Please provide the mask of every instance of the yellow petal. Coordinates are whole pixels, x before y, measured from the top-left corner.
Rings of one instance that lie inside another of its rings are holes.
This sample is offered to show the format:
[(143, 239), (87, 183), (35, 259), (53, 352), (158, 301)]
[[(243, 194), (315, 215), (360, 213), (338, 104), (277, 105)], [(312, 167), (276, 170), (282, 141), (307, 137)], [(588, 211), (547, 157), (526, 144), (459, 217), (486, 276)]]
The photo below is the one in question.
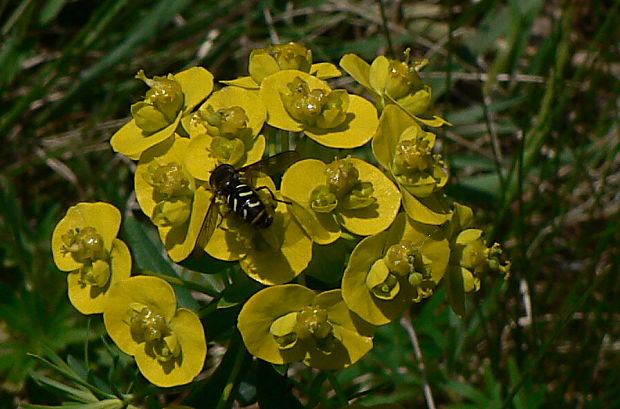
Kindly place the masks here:
[[(310, 209), (310, 194), (317, 187), (324, 184), (326, 179), (325, 172), (326, 164), (319, 160), (313, 159), (307, 159), (294, 164), (287, 170), (283, 176), (281, 186), (281, 193), (285, 198), (289, 198), (293, 201), (301, 206), (305, 211), (300, 216), (308, 216), (313, 219), (305, 222), (305, 227), (307, 232), (312, 235), (313, 241), (319, 244), (328, 244), (337, 240), (340, 236), (341, 230), (333, 215), (317, 213)], [(297, 220), (303, 224), (306, 217), (302, 220)]]
[(184, 96), (184, 112), (186, 113), (190, 111), (201, 102), (210, 94), (214, 87), (213, 76), (209, 71), (202, 67), (193, 67), (173, 75), (181, 86)]
[(278, 72), (280, 68), (277, 62), (274, 57), (269, 54), (265, 53), (252, 53), (248, 66), (248, 69), (250, 76), (255, 82), (260, 84), (266, 77), (274, 73)]
[(80, 203), (69, 208), (64, 218), (60, 220), (54, 229), (52, 236), (52, 247), (54, 260), (58, 268), (62, 271), (72, 271), (81, 268), (83, 264), (75, 261), (71, 253), (62, 251), (64, 244), (62, 238), (67, 232), (76, 228), (93, 227), (102, 236), (105, 250), (110, 251), (120, 226), (121, 218), (120, 212), (113, 205), (102, 202), (97, 202), (93, 203)]
[(221, 83), (232, 86), (235, 86), (251, 90), (255, 90), (258, 91), (259, 85), (249, 76), (240, 77), (232, 80), (228, 80), (218, 81)]
[(288, 282), (301, 273), (308, 265), (312, 257), (312, 241), (305, 233), (296, 221), (288, 214), (286, 206), (280, 204), (277, 208), (272, 225), (265, 229), (265, 233), (272, 233), (282, 237), (282, 244), (280, 249), (275, 249), (267, 245), (262, 248), (257, 246), (247, 250), (247, 254), (240, 262), (242, 268), (249, 276), (266, 285), (274, 285)]
[(320, 79), (328, 79), (338, 77), (340, 77), (342, 74), (338, 68), (334, 65), (330, 63), (316, 63), (311, 66), (310, 70), (310, 74), (314, 75)]
[(129, 278), (131, 271), (131, 256), (128, 248), (125, 243), (118, 239), (114, 239), (112, 250), (110, 256), (110, 267), (111, 273), (109, 281), (104, 287), (91, 286), (80, 281), (80, 272), (76, 271), (69, 273), (67, 277), (69, 298), (72, 304), (77, 310), (83, 314), (94, 314), (103, 312), (109, 288), (115, 283), (123, 280)]
[(172, 137), (181, 117), (180, 112), (175, 122), (163, 129), (151, 135), (145, 136), (140, 128), (139, 129), (134, 120), (132, 120), (115, 133), (110, 140), (111, 145), (114, 150), (134, 160), (138, 159), (143, 151), (162, 142), (168, 138)]
[[(356, 247), (352, 253), (342, 279), (342, 295), (349, 309), (355, 312), (366, 321), (374, 325), (383, 325), (395, 319), (409, 304), (410, 298), (406, 291), (400, 291), (393, 300), (384, 300), (374, 297), (365, 284), (367, 276), (373, 264), (384, 256), (384, 252), (394, 240), (399, 240), (393, 232), (387, 231), (363, 239)], [(401, 216), (400, 220), (405, 221)]]
[[(201, 136), (192, 137), (185, 158), (185, 164), (190, 174), (197, 179), (208, 181), (211, 173), (219, 164), (214, 156), (210, 152), (211, 143), (213, 139), (210, 135), (199, 135)], [(264, 135), (259, 135), (253, 139), (249, 149), (240, 163), (235, 165), (237, 167), (242, 167), (255, 162), (261, 159), (264, 153), (266, 145), (266, 141)]]
[(161, 238), (170, 257), (174, 262), (178, 262), (188, 257), (196, 246), (196, 242), (208, 209), (211, 204), (212, 191), (207, 190), (206, 184), (202, 184), (195, 189), (193, 200), (191, 214), (189, 222), (180, 226), (168, 227), (162, 227), (159, 229)]
[(300, 360), (304, 357), (305, 352), (299, 343), (292, 348), (281, 351), (269, 330), (275, 320), (292, 312), (296, 312), (311, 303), (315, 296), (312, 290), (297, 284), (290, 284), (265, 288), (252, 296), (244, 305), (239, 314), (237, 325), (247, 349), (251, 354), (259, 358), (275, 364), (282, 364)]
[(431, 266), (432, 278), (435, 283), (439, 283), (443, 277), (446, 271), (450, 257), (450, 249), (447, 237), (448, 230), (446, 226), (440, 226), (424, 224), (408, 219), (405, 232), (403, 236), (403, 240), (410, 240), (416, 247), (421, 247), (423, 256), (431, 261)]
[(417, 198), (410, 193), (403, 189), (402, 191), (403, 205), (408, 215), (414, 220), (423, 223), (435, 225), (439, 225), (445, 222), (451, 218), (451, 213), (447, 203), (444, 202), (436, 192), (425, 198)]
[(349, 106), (347, 112), (347, 120), (341, 125), (335, 128), (319, 132), (317, 129), (306, 129), (305, 133), (311, 138), (322, 145), (335, 148), (342, 148), (347, 149), (361, 146), (368, 142), (376, 131), (378, 123), (377, 113), (376, 109), (372, 103), (364, 98), (354, 95), (349, 95)]
[(394, 105), (387, 105), (382, 112), (377, 129), (372, 141), (372, 149), (375, 156), (381, 165), (387, 169), (391, 169), (392, 159), (396, 145), (403, 131), (411, 126), (415, 126), (419, 127), (413, 118), (401, 109)]
[(314, 302), (318, 305), (326, 309), (328, 313), (328, 320), (334, 328), (334, 332), (342, 336), (342, 343), (347, 351), (350, 364), (355, 363), (367, 353), (373, 347), (373, 338), (375, 327), (364, 321), (350, 310), (344, 302), (340, 289), (327, 291), (317, 295)]
[(358, 56), (354, 54), (346, 54), (340, 59), (339, 65), (352, 77), (360, 84), (369, 90), (372, 90), (369, 80), (369, 75), (370, 65)]
[(140, 348), (144, 349), (143, 344), (139, 344), (133, 339), (129, 325), (124, 322), (130, 304), (137, 303), (145, 305), (154, 312), (163, 316), (168, 322), (174, 317), (176, 309), (176, 297), (173, 289), (167, 282), (159, 278), (148, 276), (135, 276), (125, 280), (117, 282), (110, 288), (104, 308), (104, 322), (107, 332), (120, 349), (127, 354), (134, 355)]
[(137, 350), (135, 356), (136, 362), (142, 374), (152, 383), (160, 387), (170, 387), (189, 383), (199, 374), (204, 364), (207, 349), (203, 327), (197, 315), (192, 311), (181, 307), (170, 322), (171, 329), (178, 338), (181, 349), (181, 359), (163, 363), (158, 362), (155, 358), (146, 354), (144, 350)]
[(202, 135), (191, 138), (184, 161), (188, 171), (193, 177), (201, 180), (208, 181), (211, 173), (218, 165), (216, 158), (211, 154), (210, 149), (212, 137), (206, 135)]
[(370, 164), (360, 159), (352, 158), (351, 161), (358, 170), (360, 181), (365, 182), (371, 182), (374, 189), (373, 197), (377, 199), (373, 205), (360, 209), (340, 211), (341, 225), (354, 234), (365, 235), (371, 235), (382, 231), (389, 227), (396, 216), (400, 207), (400, 193), (396, 185), (385, 176), (382, 171)]
[(291, 82), (298, 77), (307, 83), (310, 90), (315, 89), (321, 89), (328, 92), (332, 90), (327, 83), (311, 75), (301, 71), (293, 70), (283, 70), (271, 75), (264, 79), (261, 85), (260, 94), (261, 99), (267, 104), (268, 118), (268, 124), (277, 128), (289, 131), (301, 131), (303, 128), (301, 124), (291, 117), (284, 106), (281, 98), (281, 94), (288, 95), (290, 91), (287, 86)]
[(371, 88), (376, 92), (380, 94), (384, 94), (388, 77), (390, 71), (389, 64), (389, 60), (384, 56), (379, 56), (375, 58), (369, 68), (369, 83)]
[(237, 87), (229, 86), (221, 89), (212, 94), (202, 106), (198, 110), (206, 110), (209, 105), (216, 111), (220, 109), (236, 106), (242, 107), (249, 119), (248, 126), (253, 130), (252, 135), (256, 137), (261, 129), (266, 118), (267, 113), (265, 105), (256, 93)]
[[(157, 204), (154, 197), (154, 188), (148, 181), (149, 167), (154, 165), (159, 166), (165, 165), (172, 162), (183, 165), (190, 142), (189, 138), (178, 137), (171, 139), (144, 152), (139, 161), (136, 170), (134, 178), (134, 185), (137, 199), (144, 213), (151, 218), (154, 216), (154, 210)], [(188, 171), (188, 177), (191, 178)]]

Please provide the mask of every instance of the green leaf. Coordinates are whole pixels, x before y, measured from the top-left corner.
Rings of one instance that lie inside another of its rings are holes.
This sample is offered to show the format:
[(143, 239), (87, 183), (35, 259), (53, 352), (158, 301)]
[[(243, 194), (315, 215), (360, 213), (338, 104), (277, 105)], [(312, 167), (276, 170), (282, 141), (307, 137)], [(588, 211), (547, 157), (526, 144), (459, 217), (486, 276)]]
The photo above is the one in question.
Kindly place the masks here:
[(41, 9), (39, 16), (39, 21), (41, 25), (45, 25), (56, 19), (56, 18), (62, 9), (67, 0), (48, 0), (45, 4)]
[(90, 391), (83, 387), (79, 388), (75, 388), (58, 381), (57, 381), (35, 372), (31, 374), (33, 380), (43, 386), (47, 386), (49, 389), (61, 394), (67, 398), (84, 403), (95, 402), (98, 400)]
[[(165, 251), (158, 235), (154, 233), (153, 229), (148, 229), (134, 217), (127, 217), (123, 224), (123, 237), (125, 237), (133, 253), (133, 258), (140, 269), (153, 271), (159, 273), (175, 277), (178, 277), (171, 261), (167, 260), (163, 255)], [(180, 306), (186, 307), (192, 309), (197, 309), (198, 305), (196, 301), (192, 296), (190, 290), (181, 286), (175, 285), (175, 292)]]

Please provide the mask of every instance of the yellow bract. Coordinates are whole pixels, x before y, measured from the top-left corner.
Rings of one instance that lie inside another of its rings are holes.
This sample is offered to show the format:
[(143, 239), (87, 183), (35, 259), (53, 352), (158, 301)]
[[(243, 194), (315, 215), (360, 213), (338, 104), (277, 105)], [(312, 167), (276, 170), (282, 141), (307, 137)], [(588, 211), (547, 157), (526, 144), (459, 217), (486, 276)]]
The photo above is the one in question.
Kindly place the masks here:
[(206, 213), (211, 201), (212, 192), (207, 189), (206, 183), (195, 180), (186, 169), (184, 161), (188, 153), (190, 139), (177, 136), (144, 152), (141, 157), (135, 172), (135, 186), (136, 196), (144, 213), (157, 225), (161, 239), (172, 261), (179, 261), (185, 259), (193, 250)]
[(375, 325), (383, 325), (393, 320), (412, 302), (418, 302), (432, 295), (433, 290), (445, 274), (450, 256), (450, 249), (445, 235), (445, 231), (437, 227), (414, 222), (401, 213), (389, 230), (363, 239), (353, 251), (342, 280), (342, 293), (347, 306), (365, 320)]
[(409, 55), (407, 49), (405, 61), (390, 60), (383, 56), (376, 57), (371, 66), (355, 54), (346, 54), (340, 61), (340, 66), (371, 93), (379, 110), (383, 110), (386, 106), (393, 104), (397, 106), (417, 121), (432, 127), (439, 127), (449, 123), (442, 118), (430, 112), (431, 98), (431, 88), (421, 82), (417, 71), (426, 65), (427, 61), (409, 63)]
[(76, 309), (84, 314), (99, 313), (103, 311), (103, 305), (111, 284), (129, 277), (131, 270), (131, 257), (125, 244), (116, 238), (120, 225), (121, 219), (120, 212), (112, 205), (101, 202), (94, 203), (80, 203), (69, 208), (66, 214), (55, 227), (52, 237), (52, 248), (54, 260), (58, 268), (63, 271), (70, 272), (67, 278), (68, 284), (69, 298)]
[[(173, 136), (182, 117), (188, 114), (203, 100), (210, 94), (213, 88), (213, 74), (201, 67), (194, 67), (174, 75), (170, 74), (163, 80), (176, 84), (180, 87), (183, 96), (181, 105), (172, 119), (170, 112), (160, 114), (163, 121), (168, 123), (158, 130), (157, 124), (147, 128), (147, 132), (139, 126), (145, 123), (158, 122), (157, 112), (166, 111), (165, 107), (157, 111), (155, 104), (149, 104), (138, 107), (143, 114), (140, 120), (133, 119), (113, 135), (110, 142), (114, 150), (132, 159), (137, 160), (142, 152), (149, 148), (158, 144)], [(147, 92), (147, 99), (151, 98)], [(152, 81), (157, 82), (157, 77)], [(162, 91), (156, 94), (161, 95)]]
[(311, 290), (298, 284), (290, 284), (266, 288), (258, 292), (247, 301), (239, 314), (238, 326), (248, 351), (258, 358), (277, 364), (282, 364), (302, 360), (306, 365), (321, 369), (337, 369), (349, 366), (357, 361), (372, 348), (372, 339), (374, 328), (366, 323), (349, 310), (343, 301), (339, 290), (326, 291), (317, 295)]
[(338, 77), (341, 73), (336, 66), (330, 63), (322, 63), (312, 64), (312, 51), (298, 43), (291, 42), (287, 44), (277, 45), (273, 45), (263, 49), (256, 49), (251, 52), (248, 68), (250, 76), (237, 78), (237, 79), (221, 82), (226, 84), (253, 90), (258, 90), (264, 78), (281, 70), (296, 70), (312, 74), (318, 78), (323, 79)]
[[(359, 159), (351, 158), (340, 161), (348, 161), (356, 171), (359, 178), (341, 192), (336, 192), (327, 186), (329, 165), (314, 159), (303, 160), (292, 165), (285, 173), (282, 179), (281, 192), (284, 197), (291, 200), (295, 205), (290, 210), (317, 244), (328, 244), (340, 238), (341, 225), (354, 234), (365, 235), (375, 234), (386, 229), (393, 221), (400, 206), (400, 194), (394, 184), (377, 168)], [(333, 206), (328, 206), (331, 199)]]
[[(282, 284), (292, 280), (306, 268), (312, 257), (312, 241), (304, 232), (297, 222), (290, 216), (285, 205), (279, 202), (273, 215), (273, 222), (268, 228), (257, 228), (233, 213), (231, 209), (222, 210), (226, 214), (220, 227), (215, 230), (205, 249), (208, 254), (220, 260), (233, 261), (239, 260), (242, 269), (252, 278), (266, 285)], [(275, 186), (270, 178), (264, 176), (259, 178), (253, 183), (257, 187), (266, 187), (276, 194)], [(267, 192), (261, 198), (266, 206), (273, 206), (270, 196)]]
[(211, 171), (219, 164), (226, 163), (239, 167), (258, 161), (263, 155), (265, 148), (265, 136), (259, 135), (266, 118), (266, 108), (260, 98), (254, 93), (238, 87), (225, 87), (211, 95), (195, 113), (183, 120), (184, 126), (192, 139), (185, 162), (190, 173), (197, 179), (208, 180)]
[(403, 205), (409, 216), (420, 222), (430, 224), (442, 224), (450, 218), (450, 209), (439, 190), (447, 183), (448, 175), (444, 169), (445, 165), (438, 155), (432, 155), (432, 149), (435, 139), (435, 135), (422, 130), (415, 120), (394, 105), (387, 105), (382, 113), (376, 133), (373, 138), (372, 146), (374, 154), (383, 167), (390, 172), (399, 185), (403, 198)]
[(175, 294), (171, 286), (163, 280), (155, 277), (137, 276), (117, 283), (111, 288), (104, 312), (104, 321), (107, 332), (120, 349), (127, 354), (134, 356), (139, 369), (148, 380), (158, 386), (167, 387), (190, 383), (202, 368), (206, 354), (206, 342), (203, 328), (198, 316), (190, 310), (182, 308), (177, 309)]
[(261, 83), (260, 95), (267, 105), (269, 125), (288, 131), (303, 131), (312, 139), (325, 146), (336, 148), (350, 148), (359, 147), (369, 141), (376, 129), (378, 122), (376, 110), (368, 100), (354, 95), (349, 95), (343, 90), (332, 90), (327, 83), (309, 74), (295, 70), (283, 70), (269, 76)]

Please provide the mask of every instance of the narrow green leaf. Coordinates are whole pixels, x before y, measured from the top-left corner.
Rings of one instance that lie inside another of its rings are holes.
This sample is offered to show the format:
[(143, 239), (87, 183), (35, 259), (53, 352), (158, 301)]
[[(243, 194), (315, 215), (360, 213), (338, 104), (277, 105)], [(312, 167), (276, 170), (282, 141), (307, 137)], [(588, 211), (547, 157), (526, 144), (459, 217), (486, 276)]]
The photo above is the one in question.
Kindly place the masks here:
[(55, 19), (58, 15), (66, 2), (66, 0), (48, 0), (42, 8), (41, 8), (39, 16), (39, 21), (41, 25), (45, 25), (49, 23)]

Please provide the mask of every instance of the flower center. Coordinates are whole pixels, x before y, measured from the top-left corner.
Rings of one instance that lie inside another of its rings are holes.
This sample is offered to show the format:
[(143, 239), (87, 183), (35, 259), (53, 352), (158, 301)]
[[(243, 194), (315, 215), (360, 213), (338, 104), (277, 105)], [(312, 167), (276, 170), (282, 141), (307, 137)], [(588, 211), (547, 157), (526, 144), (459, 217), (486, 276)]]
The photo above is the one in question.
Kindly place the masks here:
[(132, 115), (138, 127), (148, 134), (154, 133), (164, 128), (174, 122), (184, 103), (184, 96), (180, 84), (175, 80), (173, 76), (165, 77), (155, 77), (152, 79), (147, 78), (142, 69), (135, 77), (145, 82), (151, 89), (146, 93), (144, 101), (137, 102), (131, 106)]
[(310, 50), (304, 46), (298, 43), (291, 42), (291, 43), (279, 45), (274, 45), (267, 48), (268, 53), (273, 56), (281, 70), (292, 69), (308, 72), (310, 71), (312, 60), (312, 55)]
[(359, 180), (359, 171), (353, 164), (350, 158), (337, 160), (328, 165), (325, 170), (326, 178), (326, 185), (317, 187), (312, 193), (310, 202), (313, 209), (319, 212), (323, 209), (329, 211), (333, 210), (337, 206), (347, 210), (360, 209), (369, 206), (375, 202), (376, 198), (373, 196), (374, 190), (372, 183), (368, 182), (363, 182)]
[(244, 109), (238, 106), (234, 106), (220, 109), (215, 111), (213, 107), (209, 105), (205, 110), (201, 110), (196, 113), (196, 119), (202, 120), (209, 134), (213, 136), (220, 136), (228, 138), (242, 138), (249, 139), (253, 131), (248, 127), (249, 119)]
[(296, 317), (298, 332), (301, 338), (312, 339), (319, 350), (323, 353), (327, 355), (331, 354), (339, 341), (335, 336), (332, 325), (328, 321), (328, 315), (327, 310), (315, 305), (311, 305), (303, 308), (298, 312)]
[(98, 233), (94, 227), (87, 226), (87, 227), (72, 229), (62, 236), (63, 246), (62, 251), (65, 253), (70, 252), (76, 261), (82, 263), (89, 263), (95, 260), (100, 260), (107, 259), (107, 253), (104, 247), (104, 241), (102, 236)]
[(157, 165), (149, 166), (149, 171), (146, 176), (147, 180), (155, 189), (156, 193), (161, 195), (166, 199), (188, 195), (192, 195), (189, 191), (189, 180), (185, 174), (181, 165), (176, 162), (170, 162), (166, 164), (158, 166)]
[(426, 260), (422, 253), (420, 248), (408, 240), (404, 240), (399, 243), (392, 245), (387, 251), (383, 259), (387, 268), (393, 273), (399, 277), (405, 278), (415, 291), (414, 301), (419, 302), (421, 299), (426, 298), (433, 294), (435, 283), (432, 279), (432, 272), (430, 262)]
[(346, 118), (346, 111), (348, 107), (348, 94), (343, 90), (326, 91), (321, 89), (315, 89), (311, 90), (306, 82), (297, 76), (292, 82), (287, 85), (290, 91), (288, 95), (282, 95), (284, 106), (288, 113), (296, 120), (306, 125), (322, 129), (329, 129), (334, 128), (342, 124)]
[(144, 342), (147, 352), (151, 353), (161, 362), (166, 362), (179, 356), (181, 352), (181, 347), (177, 337), (170, 329), (164, 317), (145, 305), (138, 303), (132, 303), (127, 312), (125, 322), (129, 325), (132, 336), (137, 342)]

